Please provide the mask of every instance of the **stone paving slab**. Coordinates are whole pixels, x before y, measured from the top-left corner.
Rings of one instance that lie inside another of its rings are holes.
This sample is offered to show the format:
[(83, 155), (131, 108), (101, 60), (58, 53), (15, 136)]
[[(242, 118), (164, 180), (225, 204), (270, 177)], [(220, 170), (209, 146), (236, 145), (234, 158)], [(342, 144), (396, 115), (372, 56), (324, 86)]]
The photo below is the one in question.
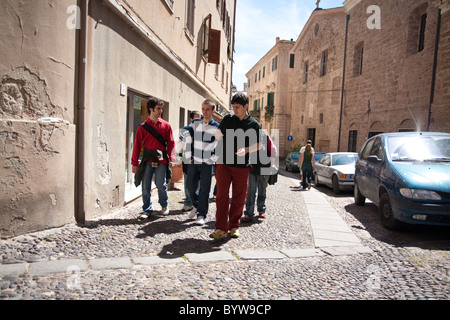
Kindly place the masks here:
[(360, 243), (360, 239), (352, 232), (341, 232), (326, 230), (313, 229), (313, 233), (315, 238), (319, 239), (330, 240), (340, 241), (354, 243), (358, 244)]
[(20, 263), (18, 264), (10, 264), (0, 265), (0, 276), (11, 276), (24, 274), (26, 271), (26, 264), (24, 263)]
[(68, 259), (70, 260), (65, 260), (43, 261), (30, 264), (29, 269), (29, 274), (40, 275), (56, 273), (66, 273), (76, 271), (88, 271), (88, 266), (85, 260), (77, 259)]
[(93, 259), (89, 260), (90, 265), (93, 270), (116, 269), (131, 269), (132, 267), (131, 261), (130, 258), (126, 257), (123, 257), (119, 258), (107, 258)]
[(229, 252), (225, 251), (215, 251), (217, 252), (197, 253), (189, 253), (185, 254), (185, 257), (191, 262), (197, 262), (195, 263), (204, 262), (208, 262), (225, 261), (236, 260), (238, 259)]
[(158, 256), (151, 256), (147, 257), (137, 257), (133, 258), (134, 263), (137, 265), (151, 265), (170, 264), (184, 263), (187, 261), (182, 258), (182, 257), (170, 259), (171, 258), (162, 258)]
[(316, 249), (282, 249), (281, 252), (290, 258), (302, 258), (319, 256), (323, 256), (326, 254), (320, 250)]
[(352, 229), (348, 225), (334, 209), (323, 195), (316, 190), (313, 189), (309, 192), (303, 193), (303, 196), (309, 216), (315, 244), (316, 248), (331, 247), (353, 246), (361, 244), (360, 239), (354, 234)]
[(280, 251), (274, 250), (260, 250), (246, 249), (244, 250), (236, 250), (234, 251), (236, 255), (240, 258), (244, 260), (250, 260), (269, 259), (281, 259), (285, 258), (285, 254), (284, 256)]
[(362, 246), (356, 246), (352, 247), (348, 246), (344, 246), (342, 247), (332, 247), (322, 248), (321, 250), (326, 253), (333, 256), (350, 255), (354, 255), (362, 253), (372, 253), (374, 252), (370, 249), (366, 247)]

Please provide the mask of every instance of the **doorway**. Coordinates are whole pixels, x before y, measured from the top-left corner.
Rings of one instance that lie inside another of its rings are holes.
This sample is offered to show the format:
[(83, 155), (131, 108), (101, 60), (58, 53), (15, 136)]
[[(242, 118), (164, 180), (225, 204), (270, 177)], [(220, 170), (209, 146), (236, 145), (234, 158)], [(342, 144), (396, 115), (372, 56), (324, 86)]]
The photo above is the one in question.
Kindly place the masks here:
[[(133, 147), (137, 130), (141, 124), (147, 120), (148, 116), (147, 103), (152, 96), (146, 96), (134, 91), (128, 90), (127, 96), (126, 127), (125, 164), (125, 203), (128, 203), (141, 196), (141, 188), (134, 185), (134, 175), (132, 172), (132, 166), (131, 162)], [(164, 120), (169, 121), (169, 103), (164, 100), (164, 110), (162, 117)], [(142, 157), (143, 150), (141, 151), (140, 160)]]
[(128, 91), (127, 98), (127, 111), (126, 118), (127, 116), (125, 156), (126, 154), (125, 165), (125, 204), (135, 199), (141, 195), (141, 189), (134, 186), (134, 175), (132, 172), (132, 167), (131, 160), (134, 141), (138, 127), (147, 119), (148, 115), (147, 107), (148, 97), (144, 97), (144, 96), (132, 91)]
[(307, 140), (309, 140), (313, 143), (312, 144), (313, 149), (315, 146), (316, 130), (315, 128), (309, 128), (308, 131), (307, 136)]

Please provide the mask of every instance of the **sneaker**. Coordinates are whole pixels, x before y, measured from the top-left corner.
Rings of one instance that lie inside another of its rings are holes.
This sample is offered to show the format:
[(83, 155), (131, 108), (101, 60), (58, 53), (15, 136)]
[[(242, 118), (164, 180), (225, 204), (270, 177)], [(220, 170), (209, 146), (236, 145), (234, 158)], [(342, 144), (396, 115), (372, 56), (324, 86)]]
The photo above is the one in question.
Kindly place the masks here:
[(191, 211), (193, 208), (193, 206), (184, 205), (182, 209), (181, 208), (182, 212), (184, 212)]
[(169, 215), (169, 211), (168, 207), (163, 207), (161, 211), (161, 214), (164, 215)]
[(201, 216), (198, 216), (198, 217), (196, 221), (196, 225), (201, 225), (199, 226), (205, 225), (206, 221), (205, 223), (205, 217)]
[(259, 212), (259, 218), (264, 219), (266, 218), (265, 212)]
[(194, 219), (197, 215), (197, 208), (194, 207), (190, 212), (188, 216), (189, 219)]
[(311, 183), (308, 182), (307, 184), (308, 186), (308, 190), (312, 189), (311, 188)]
[(249, 223), (253, 221), (253, 218), (249, 216), (245, 215), (241, 218), (241, 222), (244, 223)]
[(232, 230), (231, 228), (230, 234), (231, 238), (239, 238), (240, 235), (239, 230), (240, 229), (234, 228)]
[(139, 217), (138, 219), (139, 221), (143, 221), (149, 218), (151, 214), (151, 212), (142, 212)]
[(210, 238), (219, 239), (227, 237), (227, 233), (221, 230), (217, 229), (211, 234), (210, 233)]

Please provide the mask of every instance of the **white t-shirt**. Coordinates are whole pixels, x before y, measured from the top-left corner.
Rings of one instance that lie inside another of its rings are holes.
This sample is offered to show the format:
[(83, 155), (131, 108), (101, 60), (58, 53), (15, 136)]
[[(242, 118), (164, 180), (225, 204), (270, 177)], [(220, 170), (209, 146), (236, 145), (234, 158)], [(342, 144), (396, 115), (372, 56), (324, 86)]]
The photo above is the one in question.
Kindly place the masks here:
[[(306, 152), (305, 151), (306, 146), (303, 146), (300, 150), (299, 152), (302, 153)], [(314, 148), (311, 148), (311, 150), (314, 154), (315, 152)]]

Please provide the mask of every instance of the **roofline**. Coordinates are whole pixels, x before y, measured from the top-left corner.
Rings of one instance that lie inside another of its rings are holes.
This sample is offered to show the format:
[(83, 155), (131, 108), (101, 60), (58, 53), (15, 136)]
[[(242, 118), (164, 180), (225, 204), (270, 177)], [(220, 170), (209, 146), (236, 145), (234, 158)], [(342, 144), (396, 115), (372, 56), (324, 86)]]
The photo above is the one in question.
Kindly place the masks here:
[(295, 41), (285, 40), (281, 40), (274, 45), (262, 58), (259, 59), (257, 63), (253, 65), (250, 69), (245, 75), (248, 79), (249, 77), (246, 75), (250, 74), (253, 69), (265, 58), (269, 55), (281, 44), (290, 44), (295, 45)]
[(302, 39), (306, 34), (309, 29), (312, 25), (313, 22), (317, 15), (318, 16), (326, 15), (339, 14), (345, 14), (345, 7), (337, 7), (339, 8), (324, 9), (318, 10), (314, 10), (307, 22), (302, 30), (302, 31), (297, 39), (293, 48), (294, 52), (297, 49), (300, 44)]

